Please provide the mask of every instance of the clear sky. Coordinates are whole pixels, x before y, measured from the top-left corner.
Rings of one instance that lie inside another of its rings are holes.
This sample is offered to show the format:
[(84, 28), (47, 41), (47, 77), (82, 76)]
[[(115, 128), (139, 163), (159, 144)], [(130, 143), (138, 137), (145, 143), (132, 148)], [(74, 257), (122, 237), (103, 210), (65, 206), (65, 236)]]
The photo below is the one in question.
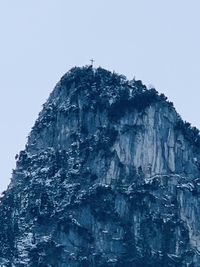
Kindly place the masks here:
[(160, 92), (164, 92), (175, 105), (178, 111), (185, 120), (200, 128), (199, 108), (200, 86), (200, 34), (199, 30), (200, 22), (200, 0), (192, 0), (86, 0), (0, 0), (0, 93), (1, 97), (0, 112), (0, 191), (4, 190), (9, 182), (12, 170), (15, 166), (14, 155), (23, 149), (29, 132), (44, 102), (60, 77), (74, 65), (79, 66), (89, 64), (91, 58), (95, 58), (95, 66), (101, 66), (125, 75), (130, 78), (142, 79), (146, 85), (152, 84)]

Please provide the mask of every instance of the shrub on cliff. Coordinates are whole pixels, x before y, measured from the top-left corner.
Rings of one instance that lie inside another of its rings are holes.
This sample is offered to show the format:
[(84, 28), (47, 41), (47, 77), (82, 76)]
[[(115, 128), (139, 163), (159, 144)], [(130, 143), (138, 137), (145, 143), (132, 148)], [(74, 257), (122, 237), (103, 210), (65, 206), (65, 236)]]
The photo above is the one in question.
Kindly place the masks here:
[(192, 127), (190, 123), (186, 122), (185, 122), (180, 118), (177, 123), (175, 127), (176, 130), (181, 131), (181, 132), (187, 140), (193, 144), (199, 149), (200, 147), (200, 132), (196, 127)]

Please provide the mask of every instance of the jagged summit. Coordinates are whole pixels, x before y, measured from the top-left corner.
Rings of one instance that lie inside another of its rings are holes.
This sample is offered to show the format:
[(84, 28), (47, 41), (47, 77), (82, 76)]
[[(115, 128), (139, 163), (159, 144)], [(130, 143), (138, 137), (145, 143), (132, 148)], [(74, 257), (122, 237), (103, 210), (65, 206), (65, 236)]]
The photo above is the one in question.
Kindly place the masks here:
[[(43, 111), (40, 114), (38, 119), (33, 127), (33, 131), (38, 131), (42, 128), (47, 127), (54, 122), (58, 112), (68, 114), (72, 109), (75, 113), (79, 110), (84, 112), (91, 111), (96, 113), (98, 109), (101, 110), (107, 109), (108, 114), (110, 121), (118, 121), (125, 113), (135, 109), (141, 111), (154, 102), (159, 101), (166, 103), (167, 98), (163, 94), (159, 95), (157, 91), (153, 88), (149, 90), (142, 83), (140, 80), (136, 81), (137, 80), (128, 81), (125, 76), (116, 74), (99, 67), (100, 68), (95, 69), (91, 66), (87, 66), (85, 67), (75, 67), (73, 68), (63, 76), (51, 94), (48, 100), (44, 105)], [(168, 103), (169, 106), (173, 107), (173, 103)]]
[[(134, 80), (128, 81), (125, 76), (113, 73), (100, 67), (96, 69), (91, 66), (86, 66), (84, 67), (74, 67), (62, 77), (51, 94), (48, 100), (44, 105), (43, 111), (39, 115), (34, 127), (33, 126), (31, 137), (34, 133), (39, 131), (54, 124), (57, 116), (60, 113), (67, 115), (71, 112), (90, 112), (97, 113), (106, 109), (108, 117), (110, 122), (118, 122), (127, 113), (137, 111), (141, 112), (153, 104), (159, 103), (164, 106), (162, 108), (168, 107), (172, 112), (176, 113), (176, 127), (185, 137), (190, 143), (200, 149), (200, 138), (199, 131), (196, 127), (192, 127), (189, 123), (183, 121), (180, 116), (176, 112), (171, 101), (170, 103), (164, 94), (160, 94), (153, 88), (148, 89), (142, 82), (141, 80)], [(35, 135), (33, 138), (29, 138), (28, 144), (32, 144), (30, 140), (35, 139)]]
[[(153, 102), (157, 100), (164, 101), (168, 99), (162, 94), (160, 96), (154, 88), (147, 90), (146, 86), (142, 84), (142, 81), (134, 79), (130, 81), (127, 80), (125, 76), (116, 74), (104, 69), (100, 67), (95, 69), (91, 66), (87, 66), (85, 67), (74, 67), (62, 77), (60, 81), (55, 88), (46, 104), (47, 105), (53, 102), (52, 105), (58, 106), (62, 103), (67, 104), (71, 104), (65, 102), (74, 96), (79, 94), (83, 97), (86, 102), (84, 108), (95, 109), (98, 105), (98, 108), (108, 108), (111, 104), (115, 104), (120, 101), (124, 101), (124, 106), (119, 107), (122, 109), (133, 107), (133, 108), (142, 110)], [(138, 97), (133, 103), (131, 102), (136, 96)]]
[(200, 222), (199, 218), (200, 192), (200, 144), (199, 131), (183, 121), (163, 94), (159, 95), (154, 88), (148, 89), (138, 80), (129, 81), (123, 76), (100, 68), (94, 69), (91, 65), (81, 68), (75, 67), (62, 77), (51, 94), (31, 131), (25, 150), (20, 153), (10, 186), (1, 200), (0, 207), (0, 266), (33, 267), (80, 267), (84, 266), (99, 267), (109, 266), (146, 267), (161, 266), (200, 267)]

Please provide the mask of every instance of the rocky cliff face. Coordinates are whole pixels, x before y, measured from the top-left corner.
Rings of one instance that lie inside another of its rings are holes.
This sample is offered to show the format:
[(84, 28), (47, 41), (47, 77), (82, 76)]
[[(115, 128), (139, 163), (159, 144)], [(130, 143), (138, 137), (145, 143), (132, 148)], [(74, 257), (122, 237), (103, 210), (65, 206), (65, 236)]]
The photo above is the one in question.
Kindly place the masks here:
[(82, 68), (74, 68), (62, 77), (44, 106), (30, 134), (25, 151), (21, 151), (11, 182), (0, 203), (0, 266), (37, 267), (124, 266), (130, 267), (170, 266), (199, 267), (200, 263), (200, 141), (198, 130), (183, 122), (171, 103), (167, 102), (166, 97), (157, 93), (154, 89), (147, 90), (141, 81), (127, 81), (124, 77), (107, 71), (101, 68), (94, 69), (90, 66)]

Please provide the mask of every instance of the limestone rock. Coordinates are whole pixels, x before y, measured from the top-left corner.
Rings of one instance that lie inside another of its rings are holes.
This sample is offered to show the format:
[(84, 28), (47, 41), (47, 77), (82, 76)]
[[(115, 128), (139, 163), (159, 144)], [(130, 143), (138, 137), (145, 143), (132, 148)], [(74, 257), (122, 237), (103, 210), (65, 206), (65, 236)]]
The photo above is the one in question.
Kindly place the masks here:
[(25, 151), (20, 152), (10, 185), (2, 197), (0, 205), (0, 266), (11, 267), (72, 267), (89, 266), (94, 267), (115, 266), (138, 267), (169, 266), (200, 267), (200, 141), (198, 130), (183, 122), (171, 103), (167, 101), (165, 95), (159, 95), (155, 89), (148, 90), (140, 81), (129, 81), (123, 76), (112, 73), (101, 68), (95, 69), (90, 66), (74, 68), (62, 77), (45, 104), (29, 136)]

